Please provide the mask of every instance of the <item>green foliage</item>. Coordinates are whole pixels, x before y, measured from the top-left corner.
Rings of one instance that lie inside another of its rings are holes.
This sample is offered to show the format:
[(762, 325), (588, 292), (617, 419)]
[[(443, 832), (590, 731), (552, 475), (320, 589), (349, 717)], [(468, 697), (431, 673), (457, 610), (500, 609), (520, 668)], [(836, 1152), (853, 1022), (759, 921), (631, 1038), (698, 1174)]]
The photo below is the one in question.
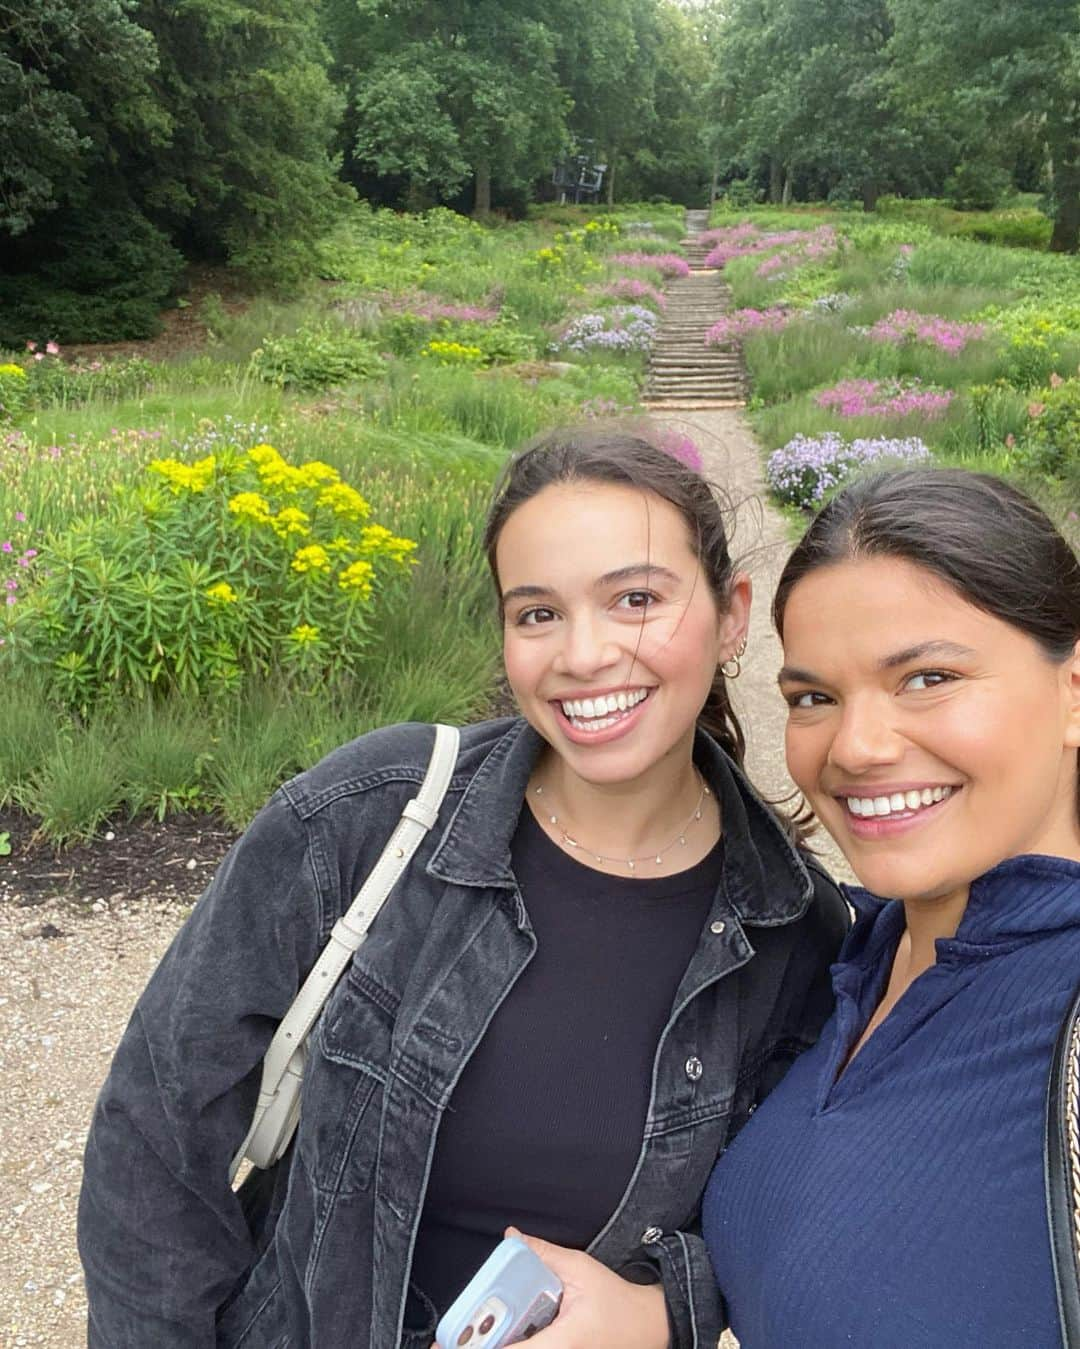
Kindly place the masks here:
[(198, 714), (191, 704), (140, 700), (123, 707), (118, 719), (125, 728), (117, 743), (127, 805), (133, 814), (148, 810), (160, 821), (168, 814), (202, 807), (205, 772), (214, 755), (214, 739), (206, 718)]
[(952, 206), (959, 210), (994, 210), (1010, 192), (1012, 187), (1010, 174), (1001, 165), (985, 159), (963, 160), (945, 180), (944, 191)]
[(1069, 379), (1040, 390), (1029, 406), (1029, 427), (1018, 448), (1017, 456), (1023, 466), (1036, 473), (1058, 478), (1067, 476), (1080, 477), (1080, 379)]
[(378, 345), (342, 325), (324, 323), (302, 327), (292, 335), (266, 338), (250, 357), (250, 369), (258, 378), (279, 386), (307, 390), (318, 389), (371, 378), (382, 369)]
[(109, 718), (98, 718), (88, 727), (86, 733), (65, 735), (44, 758), (32, 777), (17, 793), (18, 804), (32, 814), (39, 815), (41, 831), (57, 845), (88, 838), (119, 809), (123, 799), (123, 778), (116, 747), (118, 726)]
[(354, 669), (366, 640), (367, 618), (383, 575), (408, 564), (414, 544), (367, 520), (370, 504), (331, 467), (316, 460), (293, 468), (270, 445), (259, 445), (245, 455), (226, 452), (185, 465), (173, 459), (154, 460), (148, 483), (123, 494), (108, 513), (79, 520), (40, 548), (32, 591), (10, 612), (7, 660), (31, 662), (47, 673), (55, 692), (67, 705), (86, 710), (111, 690), (143, 692), (156, 688), (202, 693), (236, 686), (245, 675), (275, 672), (305, 688)]
[(48, 699), (44, 680), (28, 671), (23, 677), (5, 681), (5, 697), (0, 700), (0, 805), (7, 806), (18, 800), (20, 796), (42, 764), (47, 761), (57, 748), (59, 736), (57, 710)]
[(14, 420), (27, 404), (29, 396), (29, 383), (26, 372), (21, 365), (8, 362), (0, 364), (0, 423)]

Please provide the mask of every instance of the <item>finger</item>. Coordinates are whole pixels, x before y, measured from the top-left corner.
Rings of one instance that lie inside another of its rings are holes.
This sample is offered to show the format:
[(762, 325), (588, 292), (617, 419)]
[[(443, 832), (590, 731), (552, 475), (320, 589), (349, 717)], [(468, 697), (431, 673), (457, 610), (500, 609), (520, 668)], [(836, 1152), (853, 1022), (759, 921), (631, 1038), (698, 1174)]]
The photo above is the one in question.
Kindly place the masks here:
[(542, 1260), (545, 1265), (565, 1283), (573, 1278), (575, 1269), (579, 1267), (582, 1257), (582, 1252), (561, 1246), (521, 1232), (516, 1229), (507, 1229), (506, 1235), (515, 1236), (527, 1246)]

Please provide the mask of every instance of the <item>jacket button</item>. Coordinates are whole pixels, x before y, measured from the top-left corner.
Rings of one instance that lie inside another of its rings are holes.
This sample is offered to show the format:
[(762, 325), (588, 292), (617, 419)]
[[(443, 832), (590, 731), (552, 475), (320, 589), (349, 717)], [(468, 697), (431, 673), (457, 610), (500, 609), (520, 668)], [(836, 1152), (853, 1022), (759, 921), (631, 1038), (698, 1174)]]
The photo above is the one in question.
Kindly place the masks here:
[(685, 1072), (688, 1079), (692, 1082), (697, 1082), (701, 1077), (703, 1073), (703, 1065), (700, 1059), (696, 1056), (692, 1056), (686, 1060), (685, 1068)]
[(651, 1226), (646, 1229), (641, 1238), (641, 1245), (647, 1245), (654, 1244), (660, 1241), (663, 1236), (663, 1232), (661, 1228), (656, 1226)]
[(726, 926), (725, 922), (721, 920), (717, 920), (710, 924), (710, 931), (716, 935), (721, 935), (725, 930)]

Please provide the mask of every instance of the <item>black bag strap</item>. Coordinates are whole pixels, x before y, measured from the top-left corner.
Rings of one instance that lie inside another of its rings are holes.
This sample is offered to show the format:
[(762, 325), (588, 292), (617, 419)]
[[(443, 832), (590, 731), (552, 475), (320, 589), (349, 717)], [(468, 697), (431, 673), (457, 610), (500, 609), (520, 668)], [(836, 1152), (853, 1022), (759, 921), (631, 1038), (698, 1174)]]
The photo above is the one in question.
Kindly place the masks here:
[(1080, 1266), (1078, 1262), (1078, 1238), (1080, 1234), (1080, 1061), (1080, 991), (1078, 987), (1063, 1021), (1055, 1045), (1047, 1093), (1044, 1158), (1047, 1215), (1063, 1345), (1068, 1349), (1080, 1349)]

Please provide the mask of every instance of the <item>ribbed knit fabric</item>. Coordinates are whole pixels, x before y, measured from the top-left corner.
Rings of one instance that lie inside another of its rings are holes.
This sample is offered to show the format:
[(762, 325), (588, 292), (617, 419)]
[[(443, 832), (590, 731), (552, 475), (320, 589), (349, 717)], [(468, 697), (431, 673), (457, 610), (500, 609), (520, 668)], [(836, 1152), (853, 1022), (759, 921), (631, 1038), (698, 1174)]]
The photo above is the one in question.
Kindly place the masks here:
[(837, 1007), (815, 1048), (803, 1055), (721, 1158), (704, 1197), (704, 1235), (741, 1349), (960, 1349), (1049, 1349), (1060, 1344), (1045, 1208), (1042, 1154), (1045, 1095), (1054, 1039), (1080, 975), (1080, 865), (1058, 858), (1028, 856), (1009, 860), (977, 880), (955, 939), (937, 942), (937, 964), (916, 980), (837, 1081), (841, 1066), (879, 1001), (904, 923), (902, 906), (850, 890), (859, 917), (833, 970)]

